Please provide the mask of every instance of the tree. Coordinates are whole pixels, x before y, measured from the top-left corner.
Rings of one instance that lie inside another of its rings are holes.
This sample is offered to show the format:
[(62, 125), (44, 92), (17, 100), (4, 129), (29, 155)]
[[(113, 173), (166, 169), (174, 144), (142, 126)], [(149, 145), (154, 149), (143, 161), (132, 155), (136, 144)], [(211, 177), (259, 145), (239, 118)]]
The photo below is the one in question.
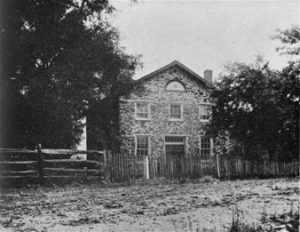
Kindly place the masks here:
[(282, 44), (283, 45), (275, 49), (280, 52), (281, 52), (282, 55), (299, 55), (300, 51), (300, 27), (298, 26), (292, 26), (294, 27), (284, 30), (277, 30), (277, 34), (271, 37), (274, 39), (277, 39), (281, 41)]
[(280, 140), (281, 140), (282, 147), (283, 151), (288, 151), (286, 155), (293, 156), (293, 154), (295, 158), (299, 158), (299, 128), (300, 116), (299, 118), (300, 110), (299, 104), (300, 92), (300, 61), (299, 57), (300, 49), (300, 26), (292, 26), (294, 27), (284, 30), (278, 30), (276, 35), (272, 37), (275, 39), (279, 39), (283, 45), (276, 49), (282, 54), (280, 55), (285, 55), (289, 57), (289, 61), (287, 66), (282, 70), (280, 74), (280, 78), (281, 82), (278, 87), (280, 93), (279, 104), (285, 108), (285, 121)]
[(100, 120), (106, 120), (111, 112), (110, 107), (102, 107), (104, 99), (116, 102), (119, 97), (130, 92), (134, 85), (131, 78), (138, 63), (137, 58), (127, 54), (120, 48), (118, 31), (101, 19), (104, 11), (109, 13), (113, 11), (107, 0), (84, 0), (80, 1), (70, 0), (7, 0), (1, 2), (1, 44), (2, 48), (1, 79), (1, 146), (22, 147), (33, 147), (40, 142), (44, 147), (55, 148), (69, 148), (75, 146), (80, 140), (83, 125), (81, 120), (93, 106), (98, 106), (95, 113), (103, 116)]
[(213, 108), (213, 115), (212, 124), (215, 135), (220, 131), (229, 131), (231, 137), (235, 139), (239, 145), (243, 147), (245, 155), (254, 157), (258, 155), (263, 149), (267, 149), (269, 152), (273, 152), (274, 145), (278, 140), (275, 135), (279, 129), (276, 118), (277, 111), (276, 100), (276, 93), (269, 88), (274, 85), (275, 79), (275, 74), (271, 72), (267, 67), (261, 68), (252, 67), (244, 64), (234, 64), (227, 67), (229, 74), (223, 76), (222, 81), (217, 84), (218, 89), (213, 92), (212, 96), (215, 100), (215, 105)]
[[(298, 157), (299, 149), (299, 98), (300, 90), (299, 61), (291, 61), (288, 66), (281, 71), (274, 71), (270, 70), (267, 63), (263, 65), (259, 62), (254, 65), (249, 65), (237, 63), (228, 66), (219, 83), (215, 83), (217, 87), (212, 96), (215, 102), (213, 109), (213, 118), (210, 127), (211, 130), (217, 138), (218, 152), (222, 154), (236, 154), (243, 155), (249, 158), (261, 158), (262, 154), (268, 153), (271, 159), (280, 158), (285, 160)], [(292, 40), (288, 40), (288, 30), (279, 33), (283, 34), (275, 38), (283, 38), (282, 43), (292, 44), (293, 50), (286, 46), (282, 47), (284, 53), (295, 54), (295, 38), (299, 41), (300, 33), (296, 33), (294, 28), (290, 31)], [(230, 142), (226, 139), (229, 135), (231, 139)], [(225, 132), (228, 133), (225, 137)]]
[(282, 153), (284, 156), (283, 158), (299, 158), (299, 128), (300, 116), (299, 118), (300, 110), (300, 60), (297, 61), (289, 62), (288, 66), (284, 68), (280, 74), (280, 78), (278, 82), (277, 88), (278, 96), (278, 104), (282, 111), (282, 116), (283, 124), (279, 136)]

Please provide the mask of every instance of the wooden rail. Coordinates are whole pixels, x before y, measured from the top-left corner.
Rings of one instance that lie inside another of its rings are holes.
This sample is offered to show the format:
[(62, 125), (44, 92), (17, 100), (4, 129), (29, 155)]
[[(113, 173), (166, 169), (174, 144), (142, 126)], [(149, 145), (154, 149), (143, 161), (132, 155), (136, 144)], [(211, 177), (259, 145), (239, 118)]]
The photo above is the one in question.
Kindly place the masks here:
[[(95, 179), (102, 180), (104, 175), (103, 164), (104, 159), (102, 151), (93, 151), (89, 150), (85, 151), (71, 150), (62, 149), (58, 150), (50, 149), (41, 149), (41, 146), (38, 146), (37, 150), (6, 149), (0, 149), (0, 182), (1, 186), (13, 184), (21, 185), (26, 184), (43, 184), (55, 181), (65, 180), (67, 181), (73, 179), (77, 180), (86, 179)], [(70, 159), (73, 155), (85, 155), (88, 160), (74, 159)]]

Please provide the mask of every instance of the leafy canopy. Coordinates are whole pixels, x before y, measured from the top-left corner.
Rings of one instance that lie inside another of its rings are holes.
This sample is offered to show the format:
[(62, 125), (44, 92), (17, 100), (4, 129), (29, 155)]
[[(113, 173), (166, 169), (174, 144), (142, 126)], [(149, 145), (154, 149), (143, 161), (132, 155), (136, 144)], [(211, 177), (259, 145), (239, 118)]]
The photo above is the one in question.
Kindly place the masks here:
[[(260, 59), (255, 65), (249, 65), (238, 63), (231, 64), (226, 67), (226, 71), (221, 77), (221, 81), (216, 84), (216, 89), (212, 94), (215, 104), (213, 108), (213, 117), (210, 128), (216, 137), (217, 151), (221, 154), (235, 154), (244, 155), (249, 158), (261, 158), (263, 154), (268, 153), (271, 158), (289, 159), (298, 157), (299, 149), (299, 126), (300, 64), (299, 60), (293, 60), (281, 71), (276, 71), (270, 70), (267, 63), (263, 64)], [(293, 55), (298, 54), (300, 37), (299, 28), (294, 28), (279, 33), (276, 38), (279, 38), (286, 45), (280, 48), (285, 54)], [(296, 50), (294, 44), (298, 44)], [(227, 140), (229, 136), (232, 140)]]
[[(102, 107), (103, 98), (114, 102), (119, 96), (126, 95), (133, 87), (132, 76), (138, 63), (137, 58), (127, 54), (119, 47), (119, 36), (117, 30), (102, 19), (104, 12), (109, 13), (114, 10), (106, 0), (13, 0), (1, 1), (1, 43), (2, 47), (1, 86), (1, 146), (20, 147), (32, 147), (41, 142), (44, 147), (59, 148), (67, 148), (75, 146), (80, 141), (83, 125), (80, 119), (87, 115), (90, 106), (98, 105), (97, 111), (101, 111), (103, 115), (111, 114), (110, 109)], [(110, 119), (106, 123), (110, 123)]]

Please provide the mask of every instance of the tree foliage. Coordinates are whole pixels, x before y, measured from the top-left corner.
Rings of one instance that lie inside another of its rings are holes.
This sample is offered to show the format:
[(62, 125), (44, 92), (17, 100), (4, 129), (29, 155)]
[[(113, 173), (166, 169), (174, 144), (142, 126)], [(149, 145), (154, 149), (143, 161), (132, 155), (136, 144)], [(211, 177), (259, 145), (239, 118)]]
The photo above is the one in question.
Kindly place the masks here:
[(77, 144), (80, 139), (83, 125), (80, 119), (87, 115), (92, 106), (96, 107), (93, 111), (100, 112), (103, 117), (99, 118), (99, 122), (110, 119), (104, 123), (111, 124), (111, 119), (107, 116), (114, 112), (104, 104), (104, 98), (115, 102), (118, 97), (125, 95), (133, 88), (132, 76), (138, 63), (137, 58), (126, 54), (119, 46), (119, 36), (117, 30), (101, 19), (104, 11), (110, 13), (113, 9), (106, 0), (84, 0), (80, 1), (72, 0), (7, 0), (1, 2), (1, 44), (2, 48), (1, 79), (1, 146), (20, 147), (32, 147), (39, 143), (46, 147), (57, 148), (70, 148)]
[[(267, 63), (263, 64), (248, 65), (239, 63), (231, 64), (226, 67), (226, 71), (221, 77), (221, 81), (215, 84), (217, 87), (212, 95), (215, 102), (213, 109), (213, 117), (210, 128), (217, 138), (217, 149), (220, 154), (236, 154), (243, 155), (249, 158), (261, 158), (263, 154), (268, 153), (271, 158), (289, 159), (298, 157), (299, 149), (299, 119), (300, 77), (300, 64), (299, 60), (293, 60), (281, 71), (276, 71), (270, 70)], [(287, 43), (284, 49), (285, 53), (292, 55), (297, 54), (294, 45), (296, 39), (300, 42), (300, 34), (295, 32), (295, 29), (280, 32), (277, 38), (282, 38), (282, 43)], [(293, 48), (288, 47), (289, 42)], [(294, 38), (290, 40), (287, 38)]]
[(298, 26), (292, 26), (294, 27), (284, 30), (277, 30), (277, 34), (273, 36), (273, 39), (277, 39), (281, 41), (282, 45), (276, 49), (277, 51), (281, 52), (281, 54), (295, 55), (299, 55), (300, 53), (300, 27)]

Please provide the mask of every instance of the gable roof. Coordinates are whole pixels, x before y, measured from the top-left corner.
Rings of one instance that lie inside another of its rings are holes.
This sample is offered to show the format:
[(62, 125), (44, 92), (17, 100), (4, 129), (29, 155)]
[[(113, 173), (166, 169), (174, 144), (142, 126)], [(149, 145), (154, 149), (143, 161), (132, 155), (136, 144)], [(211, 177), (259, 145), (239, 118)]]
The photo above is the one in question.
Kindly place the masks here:
[(155, 71), (148, 74), (136, 80), (136, 81), (141, 82), (145, 81), (153, 77), (159, 73), (160, 73), (172, 67), (174, 67), (176, 66), (182, 69), (188, 73), (197, 80), (204, 84), (208, 87), (213, 88), (213, 87), (212, 83), (211, 83), (193, 71), (178, 61), (176, 60), (174, 60), (174, 61), (160, 68)]

